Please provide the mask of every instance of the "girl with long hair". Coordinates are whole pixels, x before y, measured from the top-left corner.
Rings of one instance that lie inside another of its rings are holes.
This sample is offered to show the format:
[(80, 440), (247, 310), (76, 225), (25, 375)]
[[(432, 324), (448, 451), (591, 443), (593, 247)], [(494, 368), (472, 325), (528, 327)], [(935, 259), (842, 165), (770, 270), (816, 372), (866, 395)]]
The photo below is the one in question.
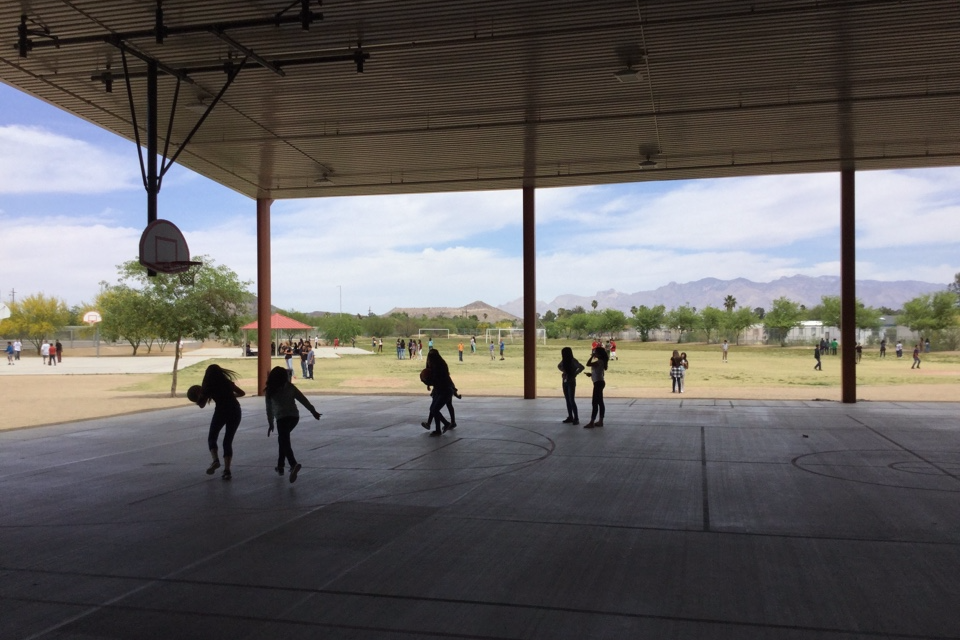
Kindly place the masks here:
[(592, 406), (591, 420), (584, 428), (604, 427), (603, 421), (605, 412), (605, 406), (603, 396), (603, 391), (605, 387), (605, 372), (607, 369), (609, 356), (604, 347), (600, 345), (593, 350), (591, 357), (587, 361), (586, 366), (591, 368), (591, 379), (593, 383)]
[(290, 471), (289, 482), (294, 484), (302, 467), (296, 460), (292, 448), (290, 435), (299, 422), (299, 411), (295, 402), (300, 402), (318, 421), (321, 416), (312, 404), (288, 378), (286, 370), (282, 367), (275, 367), (269, 372), (265, 387), (266, 410), (268, 422), (268, 437), (277, 425), (279, 451), (278, 460), (275, 470), (282, 477), (284, 473), (284, 462), (289, 462)]
[(584, 371), (585, 367), (574, 358), (573, 352), (570, 347), (563, 347), (561, 351), (561, 360), (558, 367), (562, 374), (562, 390), (564, 395), (568, 416), (561, 422), (570, 424), (579, 425), (578, 409), (575, 401), (576, 381), (577, 376)]
[(188, 399), (203, 409), (209, 401), (213, 401), (216, 405), (208, 433), (208, 445), (213, 461), (206, 471), (207, 475), (213, 475), (221, 465), (217, 444), (220, 431), (225, 429), (223, 444), (224, 463), (223, 480), (232, 479), (231, 464), (233, 453), (232, 443), (240, 423), (242, 415), (238, 397), (244, 396), (245, 392), (234, 383), (239, 374), (212, 363), (206, 370), (201, 385), (192, 385), (187, 392)]
[(674, 350), (670, 360), (670, 374), (672, 382), (672, 393), (678, 392), (683, 393), (683, 382), (684, 374), (683, 359), (678, 351)]
[(427, 430), (431, 429), (431, 421), (436, 423), (435, 430), (429, 434), (433, 437), (438, 436), (456, 424), (446, 421), (440, 410), (446, 405), (450, 406), (452, 415), (452, 397), (455, 391), (453, 382), (450, 375), (448, 365), (437, 350), (433, 349), (429, 351), (426, 357), (426, 367), (421, 373), (421, 380), (431, 391), (431, 403), (427, 421), (420, 424)]

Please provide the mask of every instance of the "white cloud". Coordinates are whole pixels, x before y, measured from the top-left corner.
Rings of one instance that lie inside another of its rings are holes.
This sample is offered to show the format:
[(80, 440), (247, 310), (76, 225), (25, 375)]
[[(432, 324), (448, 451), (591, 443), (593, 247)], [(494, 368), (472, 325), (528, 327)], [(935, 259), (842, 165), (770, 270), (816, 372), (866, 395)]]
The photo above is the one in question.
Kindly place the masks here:
[(18, 125), (0, 126), (0, 175), (4, 176), (0, 184), (0, 194), (58, 193), (71, 194), (95, 194), (143, 186), (135, 156), (114, 155), (102, 147), (54, 133), (41, 128)]
[(897, 248), (912, 246), (955, 244), (960, 240), (960, 192), (957, 188), (960, 177), (960, 169), (949, 169), (872, 172), (857, 173), (857, 244), (860, 249)]
[(64, 299), (69, 305), (92, 301), (99, 290), (98, 283), (102, 280), (116, 282), (117, 265), (136, 256), (136, 251), (131, 252), (131, 247), (138, 247), (140, 231), (135, 229), (52, 219), (38, 220), (3, 220), (3, 227), (9, 241), (4, 242), (3, 257), (0, 261), (0, 285), (6, 298), (14, 287), (20, 296), (39, 293)]
[(482, 231), (490, 232), (521, 223), (522, 215), (520, 193), (515, 191), (496, 191), (492, 192), (431, 194), (318, 199), (274, 203), (271, 214), (273, 234), (297, 235), (326, 240), (334, 251), (353, 253), (358, 246), (383, 249), (443, 245), (460, 241)]

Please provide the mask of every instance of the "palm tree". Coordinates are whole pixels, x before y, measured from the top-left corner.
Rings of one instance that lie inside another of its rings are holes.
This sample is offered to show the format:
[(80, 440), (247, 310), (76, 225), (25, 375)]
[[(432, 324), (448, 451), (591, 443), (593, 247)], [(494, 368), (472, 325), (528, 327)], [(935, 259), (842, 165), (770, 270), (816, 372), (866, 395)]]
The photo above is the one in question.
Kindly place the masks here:
[(732, 312), (735, 308), (737, 303), (736, 298), (732, 295), (727, 295), (724, 300), (723, 306), (724, 306), (727, 312)]
[(598, 301), (594, 299), (593, 301), (592, 299), (591, 305), (594, 310), (596, 309), (598, 305)]

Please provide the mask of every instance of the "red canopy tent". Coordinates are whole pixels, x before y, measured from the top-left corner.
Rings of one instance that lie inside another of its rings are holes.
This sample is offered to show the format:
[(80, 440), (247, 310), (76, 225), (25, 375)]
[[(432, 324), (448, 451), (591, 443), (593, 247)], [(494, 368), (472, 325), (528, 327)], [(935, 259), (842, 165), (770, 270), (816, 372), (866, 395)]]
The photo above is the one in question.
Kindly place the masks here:
[[(270, 318), (270, 327), (271, 331), (275, 330), (278, 332), (276, 342), (278, 345), (281, 341), (279, 332), (285, 330), (289, 331), (294, 330), (305, 330), (314, 329), (316, 328), (285, 316), (279, 313), (275, 313)], [(259, 327), (258, 321), (254, 321), (240, 328), (243, 330), (257, 330)], [(264, 346), (258, 345), (258, 349)], [(245, 347), (245, 354), (247, 350)]]

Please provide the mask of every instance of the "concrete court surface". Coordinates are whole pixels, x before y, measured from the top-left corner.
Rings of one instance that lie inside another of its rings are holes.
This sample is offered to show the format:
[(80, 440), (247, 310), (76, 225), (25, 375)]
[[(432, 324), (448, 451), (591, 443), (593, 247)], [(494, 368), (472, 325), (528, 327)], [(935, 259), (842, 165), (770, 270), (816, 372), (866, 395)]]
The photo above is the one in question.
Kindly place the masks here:
[[(292, 439), (303, 470), (295, 485), (275, 474), (276, 437), (267, 438), (262, 398), (244, 398), (232, 482), (207, 474), (206, 427), (212, 412), (192, 407), (0, 433), (0, 639), (66, 639), (451, 638), (489, 639), (678, 638), (743, 639), (960, 638), (960, 405), (752, 401), (608, 400), (605, 428), (590, 430), (559, 423), (564, 414), (560, 399), (467, 398), (457, 403), (458, 429), (433, 439), (418, 424), (426, 415), (428, 397), (314, 397), (324, 417), (317, 423), (304, 413)], [(580, 398), (582, 417), (589, 411), (589, 398)]]

